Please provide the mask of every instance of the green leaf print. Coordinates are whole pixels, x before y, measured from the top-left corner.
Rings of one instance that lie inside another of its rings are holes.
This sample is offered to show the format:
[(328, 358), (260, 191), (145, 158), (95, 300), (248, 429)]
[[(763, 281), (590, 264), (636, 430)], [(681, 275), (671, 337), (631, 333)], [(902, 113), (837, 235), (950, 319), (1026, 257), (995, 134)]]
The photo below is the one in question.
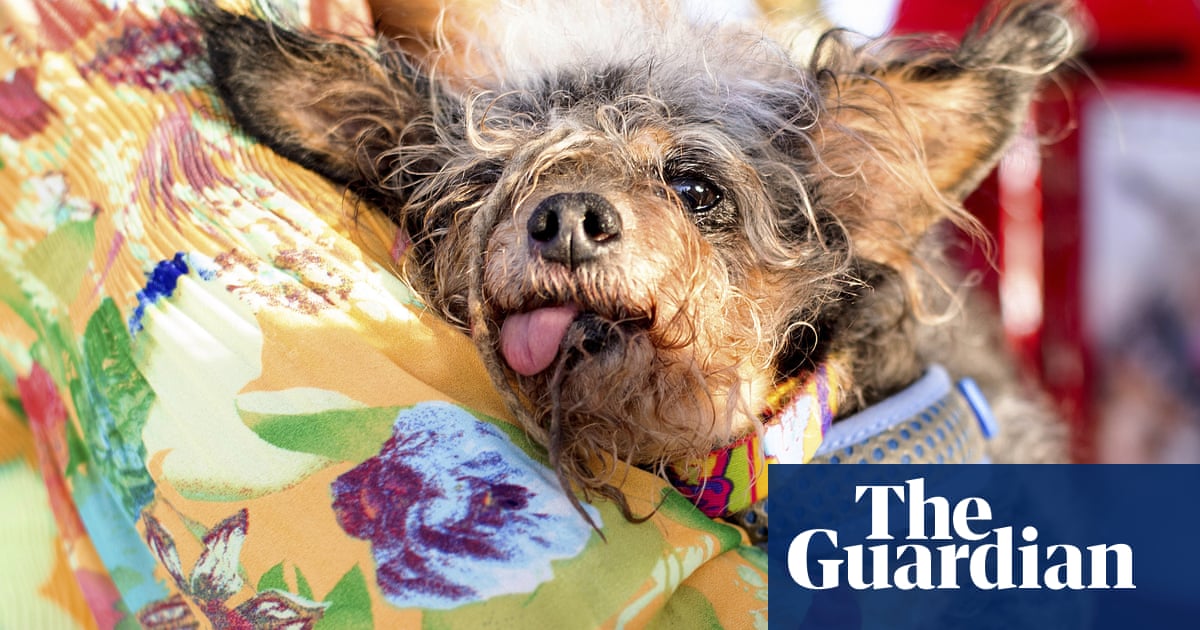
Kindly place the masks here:
[(69, 305), (77, 295), (87, 267), (91, 260), (95, 245), (95, 227), (93, 221), (76, 221), (63, 224), (24, 255), (24, 262), (28, 271), (38, 278), (58, 299), (63, 306)]
[(135, 364), (130, 349), (132, 340), (122, 317), (111, 299), (105, 298), (88, 321), (84, 334), (81, 378), (72, 380), (72, 389), (82, 429), (92, 460), (119, 498), (130, 519), (136, 519), (142, 507), (153, 497), (154, 483), (145, 467), (146, 452), (142, 439), (142, 432), (155, 394)]
[(371, 599), (365, 577), (361, 569), (357, 565), (343, 576), (330, 592), (325, 596), (324, 601), (330, 604), (323, 617), (315, 626), (316, 630), (328, 630), (368, 628), (373, 627), (373, 616), (371, 610)]
[(258, 414), (244, 410), (239, 411), (247, 426), (267, 442), (284, 449), (323, 456), (336, 461), (361, 461), (378, 453), (381, 445), (391, 436), (393, 424), (400, 407), (382, 407), (380, 408), (334, 409), (311, 414), (279, 415)]

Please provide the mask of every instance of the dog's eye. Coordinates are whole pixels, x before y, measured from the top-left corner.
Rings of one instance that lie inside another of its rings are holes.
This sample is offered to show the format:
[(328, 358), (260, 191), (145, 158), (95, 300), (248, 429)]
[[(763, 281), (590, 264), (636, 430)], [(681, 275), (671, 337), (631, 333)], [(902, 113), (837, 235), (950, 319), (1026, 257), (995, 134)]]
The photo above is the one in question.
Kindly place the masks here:
[(671, 180), (668, 184), (690, 212), (697, 213), (707, 212), (717, 206), (722, 199), (722, 194), (715, 184), (705, 179), (696, 177), (684, 177)]

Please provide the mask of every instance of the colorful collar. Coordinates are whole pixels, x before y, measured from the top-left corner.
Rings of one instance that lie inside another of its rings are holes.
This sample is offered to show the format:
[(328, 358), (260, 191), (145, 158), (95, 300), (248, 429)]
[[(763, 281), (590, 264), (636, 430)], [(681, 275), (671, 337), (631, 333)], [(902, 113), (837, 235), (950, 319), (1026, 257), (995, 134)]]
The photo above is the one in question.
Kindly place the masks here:
[(840, 379), (836, 368), (831, 365), (821, 365), (811, 374), (791, 379), (778, 387), (768, 398), (761, 431), (753, 432), (729, 445), (712, 451), (704, 460), (669, 466), (668, 474), (674, 486), (710, 517), (718, 517), (739, 511), (766, 497), (768, 463), (804, 463), (812, 458), (836, 415), (840, 398)]
[(727, 517), (749, 508), (767, 496), (768, 463), (971, 463), (986, 461), (984, 442), (996, 433), (996, 421), (985, 398), (972, 380), (966, 377), (954, 384), (945, 369), (938, 365), (929, 366), (924, 376), (897, 394), (832, 425), (840, 398), (840, 378), (836, 368), (823, 365), (807, 378), (783, 384), (769, 401), (762, 431), (749, 434), (730, 445), (711, 452), (705, 460), (683, 467), (672, 466), (668, 472), (674, 486), (710, 517)]

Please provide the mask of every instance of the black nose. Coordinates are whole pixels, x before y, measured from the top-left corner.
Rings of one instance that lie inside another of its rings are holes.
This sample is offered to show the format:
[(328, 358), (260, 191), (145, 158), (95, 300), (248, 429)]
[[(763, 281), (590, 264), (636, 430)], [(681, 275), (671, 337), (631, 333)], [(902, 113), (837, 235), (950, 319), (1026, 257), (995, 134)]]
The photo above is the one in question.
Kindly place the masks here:
[(526, 223), (532, 250), (546, 260), (561, 263), (572, 268), (595, 258), (614, 246), (621, 236), (621, 219), (616, 209), (601, 194), (585, 193), (558, 193), (541, 200)]

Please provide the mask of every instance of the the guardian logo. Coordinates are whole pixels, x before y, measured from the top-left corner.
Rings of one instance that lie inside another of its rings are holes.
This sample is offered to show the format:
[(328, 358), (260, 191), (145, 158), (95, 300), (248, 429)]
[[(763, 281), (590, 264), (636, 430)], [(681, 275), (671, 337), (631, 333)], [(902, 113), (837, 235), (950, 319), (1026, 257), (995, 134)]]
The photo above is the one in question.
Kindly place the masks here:
[[(870, 531), (865, 540), (887, 542), (839, 546), (838, 530), (811, 528), (795, 536), (787, 548), (787, 569), (792, 579), (803, 588), (819, 590), (832, 589), (845, 584), (854, 589), (888, 589), (913, 590), (958, 589), (964, 585), (987, 590), (1002, 589), (1133, 589), (1133, 550), (1128, 544), (1096, 544), (1082, 548), (1067, 544), (1040, 545), (1036, 526), (1026, 524), (1014, 535), (1015, 525), (992, 527), (992, 510), (987, 500), (971, 496), (951, 505), (948, 498), (937, 496), (926, 497), (924, 478), (907, 480), (903, 485), (855, 485), (854, 503), (870, 507)], [(889, 509), (907, 506), (908, 533), (898, 542), (890, 527)]]

